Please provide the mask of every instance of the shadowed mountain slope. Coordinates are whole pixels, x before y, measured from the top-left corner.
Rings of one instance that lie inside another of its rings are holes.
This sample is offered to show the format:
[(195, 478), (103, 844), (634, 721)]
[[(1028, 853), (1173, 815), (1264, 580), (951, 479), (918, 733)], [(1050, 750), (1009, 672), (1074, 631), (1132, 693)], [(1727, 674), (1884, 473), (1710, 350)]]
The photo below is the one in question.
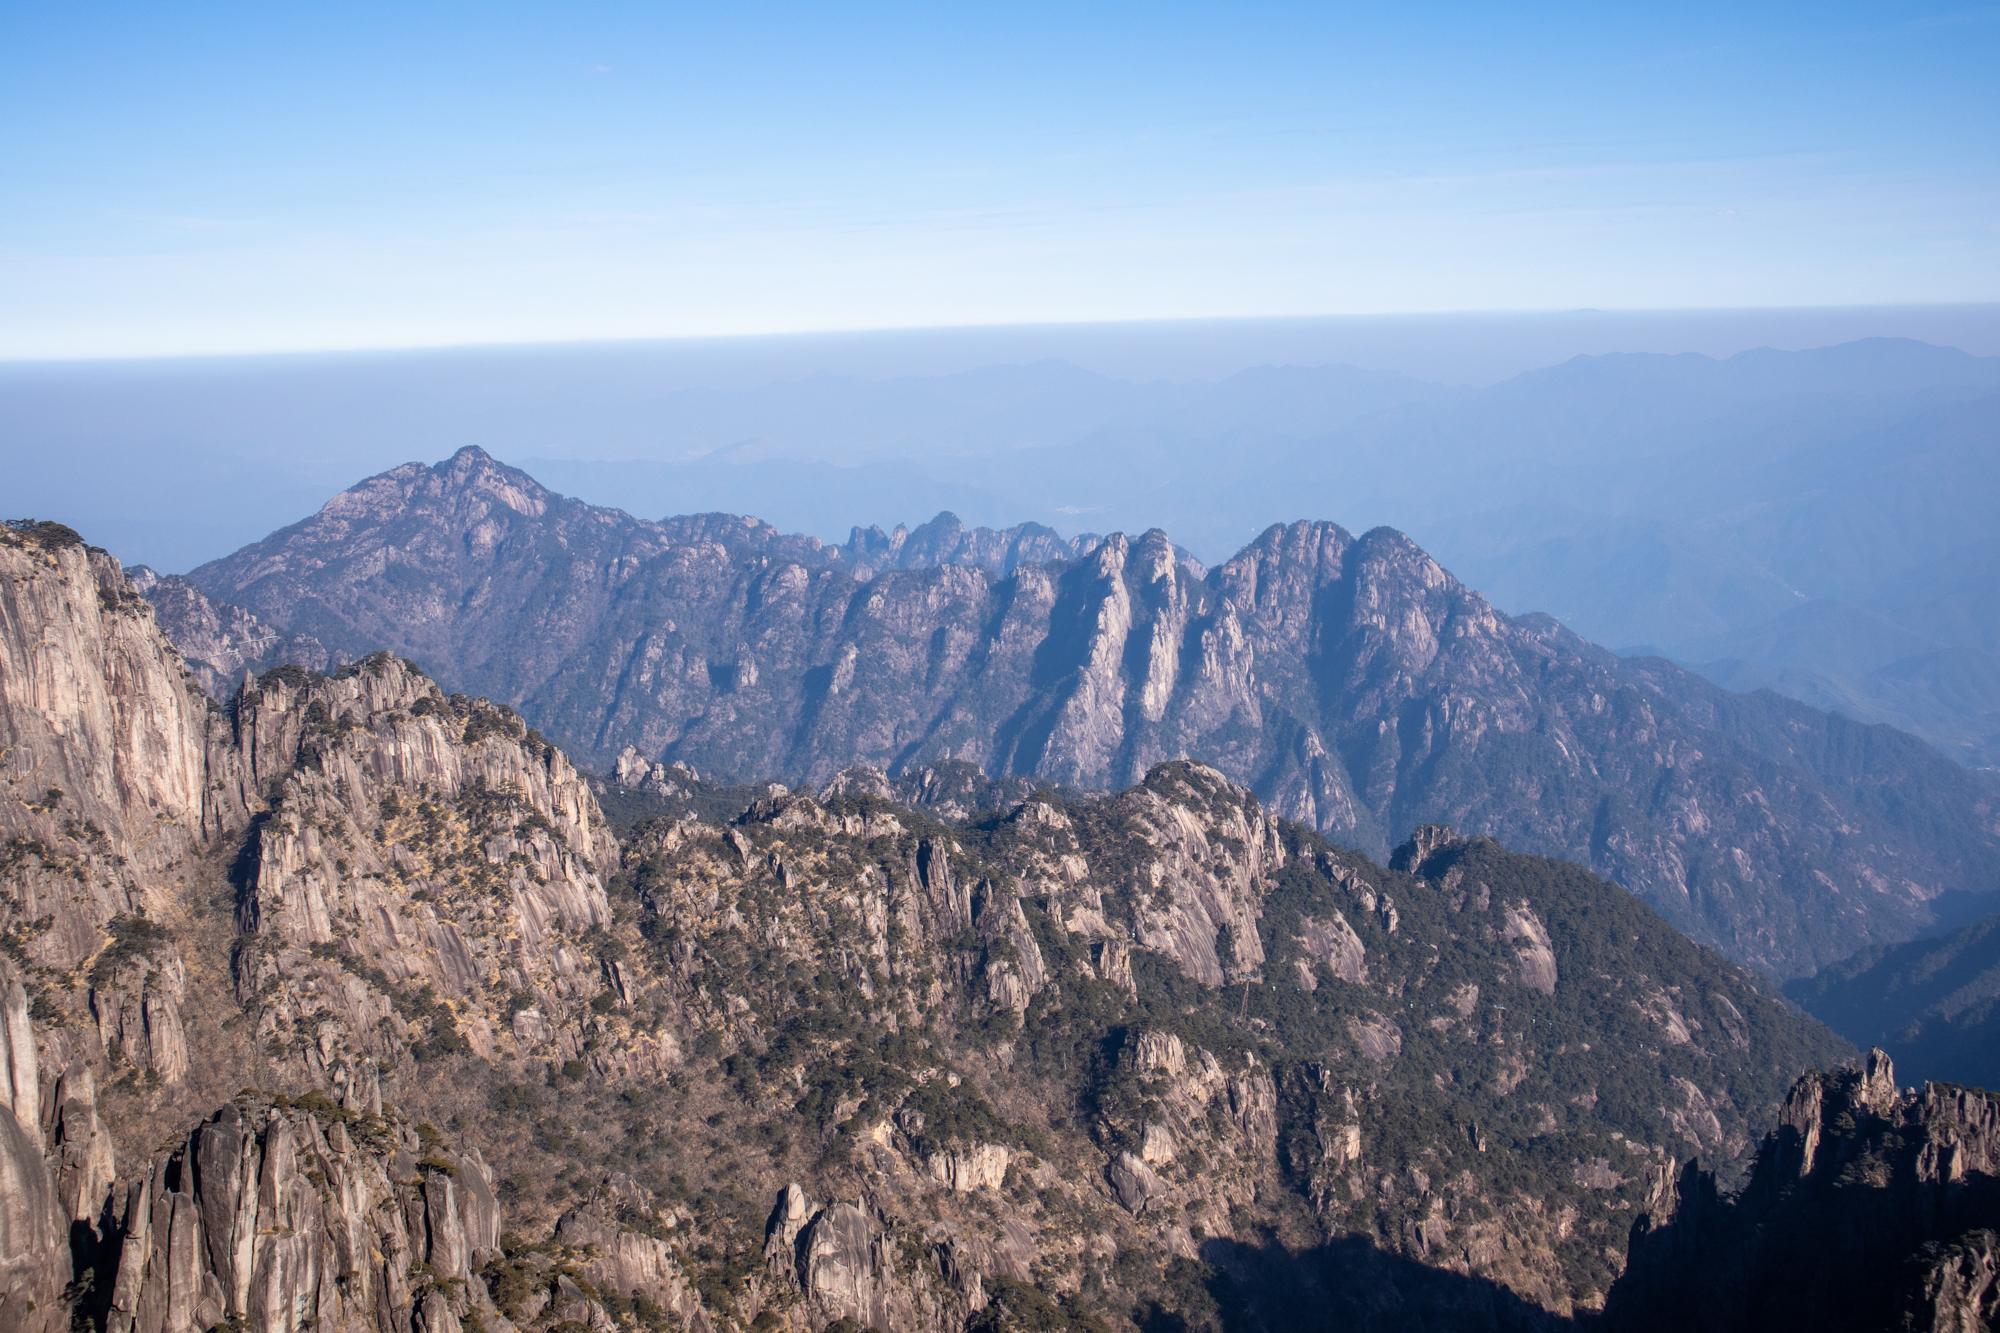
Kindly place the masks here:
[(1663, 1174), (1634, 1231), (1630, 1263), (1611, 1293), (1603, 1324), (1617, 1333), (1651, 1333), (1693, 1328), (1732, 1333), (1779, 1328), (1813, 1328), (1839, 1333), (1990, 1329), (2000, 1307), (2000, 1096), (1942, 1083), (1902, 1091), (1887, 1056), (1876, 1049), (1860, 1067), (1807, 1075), (1794, 1087), (1743, 1188), (1725, 1198), (1712, 1176), (1692, 1164), (1677, 1175)]
[(1920, 1080), (1942, 1080), (2000, 1089), (2000, 916), (1991, 916), (1939, 937), (1868, 949), (1787, 986), (1792, 998), (1859, 1046), (1882, 1046), (1892, 1053), (1906, 1073)]

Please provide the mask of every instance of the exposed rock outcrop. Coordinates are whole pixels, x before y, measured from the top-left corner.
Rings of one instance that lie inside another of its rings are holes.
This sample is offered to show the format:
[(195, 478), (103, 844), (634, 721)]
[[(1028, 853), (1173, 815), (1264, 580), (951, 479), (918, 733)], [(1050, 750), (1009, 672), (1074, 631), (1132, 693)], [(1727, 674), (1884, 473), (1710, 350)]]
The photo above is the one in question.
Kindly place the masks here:
[(5, 957), (0, 957), (0, 1326), (28, 1333), (48, 1333), (68, 1327), (69, 1315), (61, 1297), (69, 1278), (69, 1252), (56, 1181), (42, 1144), (39, 1062), (24, 989)]
[(2000, 1303), (2000, 1257), (1992, 1225), (2000, 1215), (2000, 1095), (1944, 1085), (1901, 1091), (1888, 1057), (1877, 1049), (1855, 1068), (1805, 1077), (1795, 1086), (1746, 1183), (1735, 1197), (1720, 1197), (1714, 1177), (1693, 1166), (1660, 1175), (1645, 1214), (1634, 1229), (1631, 1266), (1612, 1290), (1604, 1323), (1616, 1331), (1699, 1327), (1724, 1331), (1796, 1326), (1840, 1330), (1959, 1330), (1988, 1328)]
[[(191, 575), (208, 594), (352, 654), (387, 648), (422, 661), (451, 686), (506, 700), (602, 768), (630, 745), (648, 762), (680, 761), (713, 778), (817, 785), (859, 762), (891, 773), (960, 761), (990, 773), (1106, 790), (1129, 786), (1160, 762), (1192, 755), (1256, 790), (1273, 810), (1380, 856), (1412, 825), (1443, 819), (1525, 848), (1576, 859), (1633, 888), (1695, 936), (1779, 974), (1807, 971), (1874, 940), (1907, 938), (1930, 923), (1940, 893), (2000, 883), (1993, 790), (1912, 738), (1764, 695), (1735, 696), (1657, 659), (1621, 659), (1583, 642), (1546, 617), (1503, 617), (1400, 533), (1304, 522), (1271, 528), (1226, 562), (1203, 570), (1160, 533), (1114, 535), (1070, 551), (1047, 541), (1016, 544), (997, 559), (979, 542), (904, 543), (887, 564), (724, 515), (652, 523), (564, 498), (472, 449), (434, 467), (410, 464), (360, 483), (308, 519)], [(1921, 825), (1882, 792), (1923, 791)]]
[(576, 1049), (576, 1026), (589, 1002), (615, 981), (580, 942), (611, 921), (600, 868), (615, 864), (615, 845), (591, 792), (563, 755), (502, 708), (447, 696), (405, 662), (379, 655), (326, 678), (301, 672), (268, 674), (236, 701), (236, 737), (246, 781), (269, 792), (239, 908), (238, 989), (268, 1041), (291, 1047), (309, 1070), (360, 1106), (373, 1103), (379, 1071), (418, 1051), (466, 1047), (487, 1058), (526, 1046)]
[(105, 1326), (114, 1333), (187, 1333), (236, 1322), (253, 1329), (362, 1328), (430, 1333), (459, 1329), (470, 1311), (495, 1318), (477, 1268), (498, 1252), (499, 1221), (490, 1173), (475, 1153), (451, 1154), (393, 1122), (276, 1104), (253, 1098), (222, 1108), (127, 1189), (118, 1215), (115, 1271), (99, 1277), (109, 1285)]
[(663, 1236), (656, 1217), (646, 1200), (608, 1196), (593, 1199), (563, 1215), (555, 1229), (556, 1244), (583, 1257), (582, 1269), (595, 1289), (628, 1300), (643, 1300), (678, 1328), (704, 1333), (713, 1327), (676, 1251)]

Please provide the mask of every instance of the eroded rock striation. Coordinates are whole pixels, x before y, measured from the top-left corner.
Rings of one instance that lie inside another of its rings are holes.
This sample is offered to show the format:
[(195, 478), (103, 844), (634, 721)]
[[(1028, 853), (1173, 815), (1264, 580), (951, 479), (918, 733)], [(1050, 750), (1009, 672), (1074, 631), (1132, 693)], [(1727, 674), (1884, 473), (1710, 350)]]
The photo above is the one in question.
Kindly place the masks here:
[(1780, 975), (1809, 971), (1870, 942), (1907, 938), (1931, 922), (1937, 896), (2000, 886), (1995, 787), (1906, 737), (1764, 695), (1733, 695), (1658, 660), (1615, 658), (1543, 618), (1501, 616), (1401, 534), (1382, 528), (1356, 537), (1328, 522), (1273, 527), (1228, 561), (1204, 570), (1158, 531), (1065, 546), (1041, 536), (823, 545), (725, 515), (650, 522), (564, 498), (472, 449), (434, 467), (408, 464), (340, 494), (316, 515), (191, 575), (208, 596), (355, 655), (386, 648), (421, 662), (452, 686), (504, 700), (605, 771), (624, 748), (722, 780), (821, 783), (859, 762), (891, 774), (948, 762), (1080, 788), (1121, 789), (1161, 761), (1193, 756), (1252, 788), (1272, 810), (1379, 856), (1424, 821), (1478, 829), (1522, 848), (1581, 861), (1641, 893), (1681, 929)]
[(475, 1153), (455, 1153), (422, 1142), (417, 1131), (378, 1116), (343, 1115), (322, 1099), (306, 1108), (252, 1097), (228, 1104), (194, 1129), (127, 1189), (112, 1218), (116, 1260), (106, 1274), (104, 1326), (119, 1333), (155, 1333), (236, 1325), (255, 1329), (360, 1328), (435, 1333), (463, 1328), (469, 1316), (497, 1316), (477, 1271), (499, 1253), (499, 1217), (490, 1173)]
[(0, 1325), (29, 1333), (66, 1328), (69, 1319), (62, 1297), (69, 1278), (70, 1262), (58, 1184), (43, 1141), (39, 1060), (25, 992), (10, 963), (0, 957)]

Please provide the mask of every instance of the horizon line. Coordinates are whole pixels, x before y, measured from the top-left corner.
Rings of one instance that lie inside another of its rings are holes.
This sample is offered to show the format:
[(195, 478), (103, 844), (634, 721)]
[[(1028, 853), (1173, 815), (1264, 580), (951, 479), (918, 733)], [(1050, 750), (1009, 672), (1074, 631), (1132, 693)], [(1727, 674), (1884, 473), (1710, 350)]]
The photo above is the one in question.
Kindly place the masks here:
[(1237, 314), (1093, 319), (1089, 318), (985, 323), (848, 326), (699, 333), (615, 335), (546, 339), (534, 338), (370, 344), (338, 344), (284, 348), (0, 356), (0, 367), (142, 364), (414, 355), (428, 353), (646, 347), (700, 344), (742, 344), (816, 339), (1088, 329), (1116, 329), (1387, 320), (1406, 321), (1818, 313), (1885, 311), (1991, 311), (2000, 316), (2000, 299), (1955, 301), (1845, 302), (1827, 304), (1603, 307), (1538, 307), (1397, 311), (1393, 310), (1304, 314)]

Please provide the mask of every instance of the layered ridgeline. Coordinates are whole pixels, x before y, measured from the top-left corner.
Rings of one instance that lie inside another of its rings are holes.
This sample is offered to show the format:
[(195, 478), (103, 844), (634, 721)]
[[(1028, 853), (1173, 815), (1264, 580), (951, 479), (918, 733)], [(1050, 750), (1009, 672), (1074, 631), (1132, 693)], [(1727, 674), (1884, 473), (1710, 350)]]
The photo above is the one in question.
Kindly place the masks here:
[(206, 692), (221, 702), (233, 697), (246, 669), (293, 665), (323, 670), (337, 664), (338, 656), (309, 635), (284, 633), (266, 625), (244, 608), (211, 600), (186, 578), (175, 575), (162, 576), (142, 565), (127, 570), (131, 585), (153, 604), (159, 622), (172, 626), (174, 643)]
[[(1939, 898), (2000, 889), (1995, 787), (1897, 731), (1866, 727), (1768, 695), (1734, 695), (1660, 661), (1617, 659), (1542, 618), (1503, 617), (1399, 534), (1303, 523), (1272, 529), (1231, 560), (1204, 571), (1157, 532), (1066, 546), (1044, 530), (968, 531), (949, 521), (829, 547), (723, 515), (650, 522), (560, 497), (473, 449), (435, 467), (410, 464), (361, 483), (306, 520), (190, 576), (210, 598), (351, 655), (384, 648), (418, 660), (452, 686), (506, 700), (601, 770), (626, 746), (721, 778), (819, 782), (857, 761), (894, 773), (950, 760), (1090, 790), (1124, 787), (1167, 758), (1199, 758), (1252, 789), (1273, 810), (1377, 855), (1425, 821), (1481, 830), (1516, 846), (1580, 861), (1632, 888), (1695, 937), (1778, 974), (1804, 973), (1871, 943), (1908, 938), (1937, 919)], [(191, 598), (161, 603), (169, 630), (197, 656), (212, 637)], [(227, 653), (211, 669), (228, 676), (245, 658)]]
[(686, 773), (627, 763), (637, 795), (681, 810), (615, 835), (589, 782), (510, 710), (443, 692), (402, 660), (379, 655), (328, 674), (283, 667), (212, 707), (114, 563), (60, 528), (0, 531), (0, 1134), (0, 1323), (12, 1328), (208, 1329), (819, 1328), (841, 1320), (887, 1329), (1286, 1325), (1308, 1309), (1366, 1326), (1541, 1327), (1603, 1300), (1621, 1267), (1631, 1220), (1678, 1160), (1743, 1152), (1797, 1071), (1839, 1053), (1832, 1036), (1623, 892), (1577, 868), (1426, 828), (1387, 869), (1280, 818), (1209, 768), (1169, 763), (1116, 796), (1031, 795), (987, 816), (942, 815), (977, 794), (962, 770), (906, 776), (930, 812), (895, 803), (880, 773), (847, 772), (814, 796), (772, 788), (724, 819), (724, 795)]
[(2000, 915), (1979, 920), (1943, 936), (1865, 950), (1787, 987), (1794, 1000), (1858, 1045), (1880, 1045), (1893, 1051), (1906, 1075), (2000, 1088)]

